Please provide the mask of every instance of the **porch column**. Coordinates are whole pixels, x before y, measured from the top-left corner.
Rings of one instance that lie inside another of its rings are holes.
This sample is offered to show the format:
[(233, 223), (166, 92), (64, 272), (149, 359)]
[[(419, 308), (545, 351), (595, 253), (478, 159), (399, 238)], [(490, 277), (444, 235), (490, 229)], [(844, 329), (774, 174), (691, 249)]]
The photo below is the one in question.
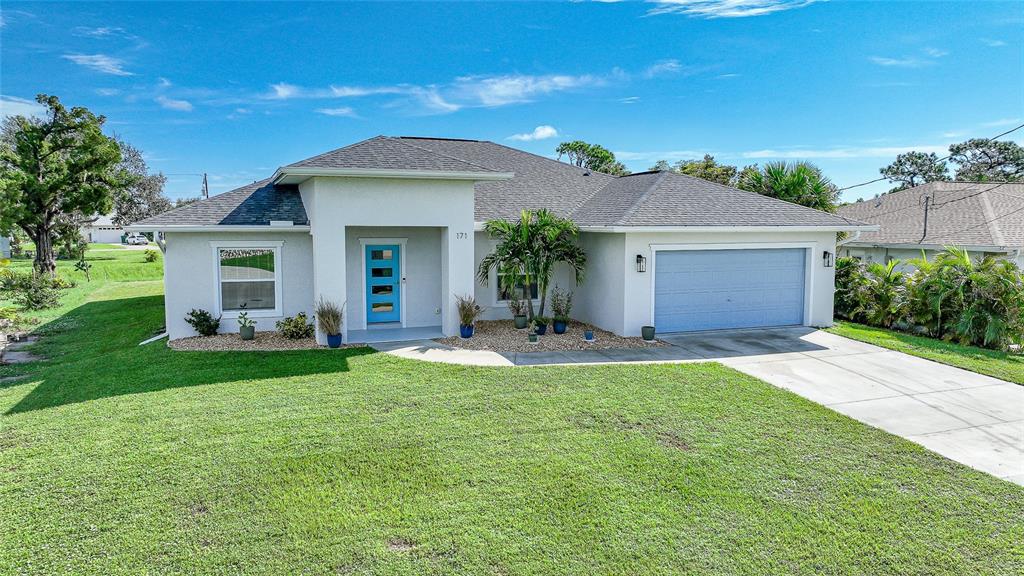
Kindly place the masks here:
[(473, 233), (471, 225), (467, 230), (449, 227), (442, 228), (442, 332), (447, 336), (457, 335), (459, 331), (459, 321), (455, 299), (456, 295), (473, 295), (475, 290)]
[[(342, 328), (343, 341), (348, 342), (349, 312), (347, 304), (346, 267), (346, 226), (337, 225), (329, 228), (323, 227), (316, 230), (313, 239), (314, 306), (321, 296), (326, 299), (344, 307), (344, 320)], [(317, 326), (316, 337), (318, 343), (326, 345), (326, 337)]]

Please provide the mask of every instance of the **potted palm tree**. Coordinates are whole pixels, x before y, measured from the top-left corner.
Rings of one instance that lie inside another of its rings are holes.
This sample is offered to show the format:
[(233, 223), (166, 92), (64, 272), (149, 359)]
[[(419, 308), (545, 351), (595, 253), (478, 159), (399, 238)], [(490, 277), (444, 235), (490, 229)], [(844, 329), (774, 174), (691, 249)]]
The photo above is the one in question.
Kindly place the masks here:
[(474, 297), (469, 295), (456, 295), (456, 301), (460, 322), (460, 336), (465, 339), (472, 338), (475, 327), (475, 322), (483, 310), (476, 302)]
[(515, 328), (518, 329), (525, 329), (528, 325), (528, 320), (526, 304), (513, 290), (513, 294), (510, 299), (508, 305), (509, 309), (513, 316)]
[(342, 308), (333, 302), (328, 300), (321, 296), (316, 304), (314, 312), (318, 326), (321, 332), (326, 335), (328, 346), (331, 348), (339, 348), (342, 343), (342, 339), (341, 330), (343, 322), (343, 312)]
[(551, 304), (553, 315), (553, 329), (555, 334), (563, 334), (567, 331), (567, 326), (572, 305), (572, 293), (562, 290), (556, 285), (551, 294)]
[(237, 318), (237, 321), (239, 325), (239, 333), (242, 340), (253, 340), (255, 333), (255, 326), (256, 322), (253, 320), (248, 318), (247, 312), (240, 312)]

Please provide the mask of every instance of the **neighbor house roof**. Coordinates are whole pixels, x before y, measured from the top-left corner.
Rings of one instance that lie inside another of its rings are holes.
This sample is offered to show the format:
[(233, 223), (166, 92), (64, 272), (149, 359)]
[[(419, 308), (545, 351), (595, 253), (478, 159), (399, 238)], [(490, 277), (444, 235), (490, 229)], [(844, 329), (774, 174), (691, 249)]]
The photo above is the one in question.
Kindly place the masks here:
[[(669, 172), (652, 172), (619, 177), (597, 172), (499, 144), (475, 140), (380, 136), (280, 168), (277, 174), (286, 174), (288, 169), (365, 170), (483, 175), (475, 184), (475, 220), (513, 219), (524, 210), (547, 208), (557, 215), (574, 219), (580, 226), (607, 227), (733, 226), (796, 226), (845, 228), (863, 226), (861, 222), (703, 180)], [(271, 220), (292, 220), (296, 225), (308, 223), (301, 199), (294, 186), (274, 185), (268, 179), (149, 219), (135, 225), (265, 225)], [(502, 179), (489, 179), (500, 174)]]
[(262, 226), (269, 225), (271, 221), (291, 221), (294, 226), (304, 226), (309, 224), (306, 212), (296, 186), (273, 185), (268, 178), (240, 188), (183, 206), (146, 219), (136, 223), (132, 226), (148, 225), (163, 226)]
[[(880, 225), (880, 231), (862, 233), (856, 244), (899, 244), (982, 246), (1017, 248), (1024, 246), (1024, 184), (961, 182), (933, 182), (841, 207), (838, 212), (845, 217)], [(929, 198), (927, 230), (925, 226), (925, 198)]]

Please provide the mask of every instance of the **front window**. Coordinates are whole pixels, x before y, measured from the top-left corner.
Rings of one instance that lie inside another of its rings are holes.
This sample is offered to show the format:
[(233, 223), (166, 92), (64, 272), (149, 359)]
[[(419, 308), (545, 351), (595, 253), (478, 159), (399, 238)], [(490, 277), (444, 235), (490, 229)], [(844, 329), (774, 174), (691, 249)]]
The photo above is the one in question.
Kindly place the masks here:
[[(503, 280), (504, 274), (498, 273), (496, 285), (496, 300), (500, 302), (508, 301), (513, 299), (511, 291), (506, 285)], [(530, 299), (537, 299), (539, 292), (537, 282), (530, 283)], [(516, 284), (515, 295), (522, 299), (524, 290), (524, 283), (520, 281)]]
[(277, 251), (273, 248), (218, 248), (221, 300), (222, 311), (235, 312), (250, 310), (275, 310), (277, 300)]

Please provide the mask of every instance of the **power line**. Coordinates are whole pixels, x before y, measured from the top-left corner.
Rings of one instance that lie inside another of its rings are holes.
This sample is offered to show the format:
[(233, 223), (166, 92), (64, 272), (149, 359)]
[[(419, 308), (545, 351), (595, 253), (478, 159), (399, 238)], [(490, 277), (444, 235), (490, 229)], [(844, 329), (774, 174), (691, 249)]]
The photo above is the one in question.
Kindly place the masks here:
[[(868, 181), (838, 189), (838, 192), (842, 192), (851, 189), (867, 185), (889, 179), (889, 178), (885, 176)], [(985, 139), (986, 142), (990, 142), (1009, 134), (1021, 129), (1024, 128), (1024, 123), (990, 138)], [(937, 164), (950, 158), (952, 154), (938, 159), (933, 162), (933, 165)]]
[(1024, 211), (1024, 207), (1022, 207), (1002, 215), (996, 217), (976, 225), (966, 228), (941, 234), (932, 239), (933, 240), (949, 236), (950, 235), (964, 232), (987, 225), (1001, 219)]

